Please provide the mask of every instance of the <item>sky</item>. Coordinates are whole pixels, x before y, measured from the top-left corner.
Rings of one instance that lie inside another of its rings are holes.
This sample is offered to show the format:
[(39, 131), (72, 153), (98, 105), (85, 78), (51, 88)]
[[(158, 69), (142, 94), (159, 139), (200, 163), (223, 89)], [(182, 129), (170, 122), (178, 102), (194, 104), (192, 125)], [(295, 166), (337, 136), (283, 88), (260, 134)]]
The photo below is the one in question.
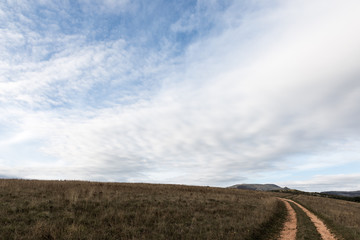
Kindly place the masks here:
[(5, 0), (0, 2), (0, 178), (10, 178), (163, 183), (214, 186), (224, 187), (241, 183), (271, 183), (307, 191), (346, 190), (360, 190), (360, 0), (321, 0), (303, 1), (268, 0), (186, 0), (180, 1), (158, 0), (58, 0)]

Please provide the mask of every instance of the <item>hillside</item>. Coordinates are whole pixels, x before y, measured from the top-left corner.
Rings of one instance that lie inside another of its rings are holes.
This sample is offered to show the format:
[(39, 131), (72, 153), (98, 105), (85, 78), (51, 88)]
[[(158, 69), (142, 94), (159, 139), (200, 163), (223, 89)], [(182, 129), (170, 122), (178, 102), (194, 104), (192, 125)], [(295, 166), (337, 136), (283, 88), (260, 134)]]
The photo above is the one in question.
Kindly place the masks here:
[(327, 191), (325, 192), (320, 192), (323, 194), (334, 195), (346, 197), (360, 197), (360, 191)]
[(236, 185), (231, 186), (228, 188), (244, 189), (249, 190), (266, 191), (280, 190), (284, 189), (274, 184), (238, 184)]
[[(106, 183), (75, 181), (0, 180), (0, 238), (24, 240), (33, 239), (156, 239), (223, 239), (262, 240), (287, 239), (287, 228), (289, 209), (289, 203), (294, 210), (292, 215), (297, 219), (296, 228), (296, 239), (319, 239), (319, 232), (302, 207), (306, 208), (324, 222), (333, 233), (341, 239), (353, 240), (360, 239), (360, 216), (356, 213), (360, 212), (360, 204), (346, 201), (308, 195), (295, 191), (287, 193), (283, 192), (250, 191), (241, 189), (155, 184)], [(270, 189), (277, 186), (269, 184), (256, 189)], [(301, 208), (291, 201), (290, 198), (301, 204)]]
[(269, 239), (280, 230), (286, 209), (277, 199), (269, 193), (231, 189), (174, 185), (80, 182), (78, 181), (41, 181), (19, 180), (0, 180), (0, 227), (1, 239), (246, 239)]

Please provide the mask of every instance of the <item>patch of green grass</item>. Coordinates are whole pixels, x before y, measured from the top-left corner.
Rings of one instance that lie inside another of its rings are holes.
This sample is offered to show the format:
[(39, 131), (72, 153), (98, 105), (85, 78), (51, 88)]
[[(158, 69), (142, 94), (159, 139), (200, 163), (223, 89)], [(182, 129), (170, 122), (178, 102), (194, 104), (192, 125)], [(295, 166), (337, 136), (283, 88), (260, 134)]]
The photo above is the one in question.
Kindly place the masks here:
[(293, 203), (289, 203), (295, 211), (296, 212), (297, 222), (297, 227), (296, 240), (322, 240), (321, 236), (318, 232), (315, 226), (310, 219), (303, 210), (301, 210), (298, 206)]

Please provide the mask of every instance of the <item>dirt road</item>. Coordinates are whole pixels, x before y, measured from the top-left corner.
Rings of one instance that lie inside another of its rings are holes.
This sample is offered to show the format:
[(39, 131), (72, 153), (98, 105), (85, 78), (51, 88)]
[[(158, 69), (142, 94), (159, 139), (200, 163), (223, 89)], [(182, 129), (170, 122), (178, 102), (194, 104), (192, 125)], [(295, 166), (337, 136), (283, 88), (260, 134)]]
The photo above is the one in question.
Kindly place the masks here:
[(279, 240), (295, 240), (296, 238), (296, 229), (297, 227), (296, 214), (294, 210), (289, 203), (290, 202), (296, 205), (303, 211), (304, 211), (313, 223), (321, 236), (323, 240), (337, 240), (337, 238), (333, 235), (322, 221), (315, 215), (307, 209), (301, 205), (291, 200), (282, 198), (278, 198), (285, 203), (288, 213), (288, 217), (285, 223), (282, 231), (280, 235)]

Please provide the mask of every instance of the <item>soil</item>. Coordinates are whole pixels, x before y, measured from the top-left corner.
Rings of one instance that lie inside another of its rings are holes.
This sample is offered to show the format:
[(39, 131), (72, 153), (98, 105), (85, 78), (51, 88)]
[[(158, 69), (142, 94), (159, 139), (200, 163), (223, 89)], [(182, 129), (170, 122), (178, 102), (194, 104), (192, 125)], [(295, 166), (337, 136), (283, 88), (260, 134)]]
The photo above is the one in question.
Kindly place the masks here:
[(294, 240), (296, 239), (297, 225), (297, 221), (296, 214), (294, 210), (286, 200), (282, 199), (280, 199), (284, 202), (287, 209), (288, 214), (287, 219), (284, 225), (283, 229), (280, 234), (279, 240)]
[(302, 211), (304, 211), (313, 223), (321, 236), (323, 240), (337, 240), (337, 239), (330, 231), (326, 226), (323, 221), (320, 220), (317, 216), (301, 205), (291, 200), (288, 199), (278, 198), (286, 204), (286, 207), (288, 211), (288, 216), (287, 220), (284, 225), (284, 227), (280, 235), (279, 240), (295, 240), (296, 238), (296, 231), (297, 225), (296, 218), (296, 214), (294, 210), (290, 205), (289, 202), (296, 204)]

